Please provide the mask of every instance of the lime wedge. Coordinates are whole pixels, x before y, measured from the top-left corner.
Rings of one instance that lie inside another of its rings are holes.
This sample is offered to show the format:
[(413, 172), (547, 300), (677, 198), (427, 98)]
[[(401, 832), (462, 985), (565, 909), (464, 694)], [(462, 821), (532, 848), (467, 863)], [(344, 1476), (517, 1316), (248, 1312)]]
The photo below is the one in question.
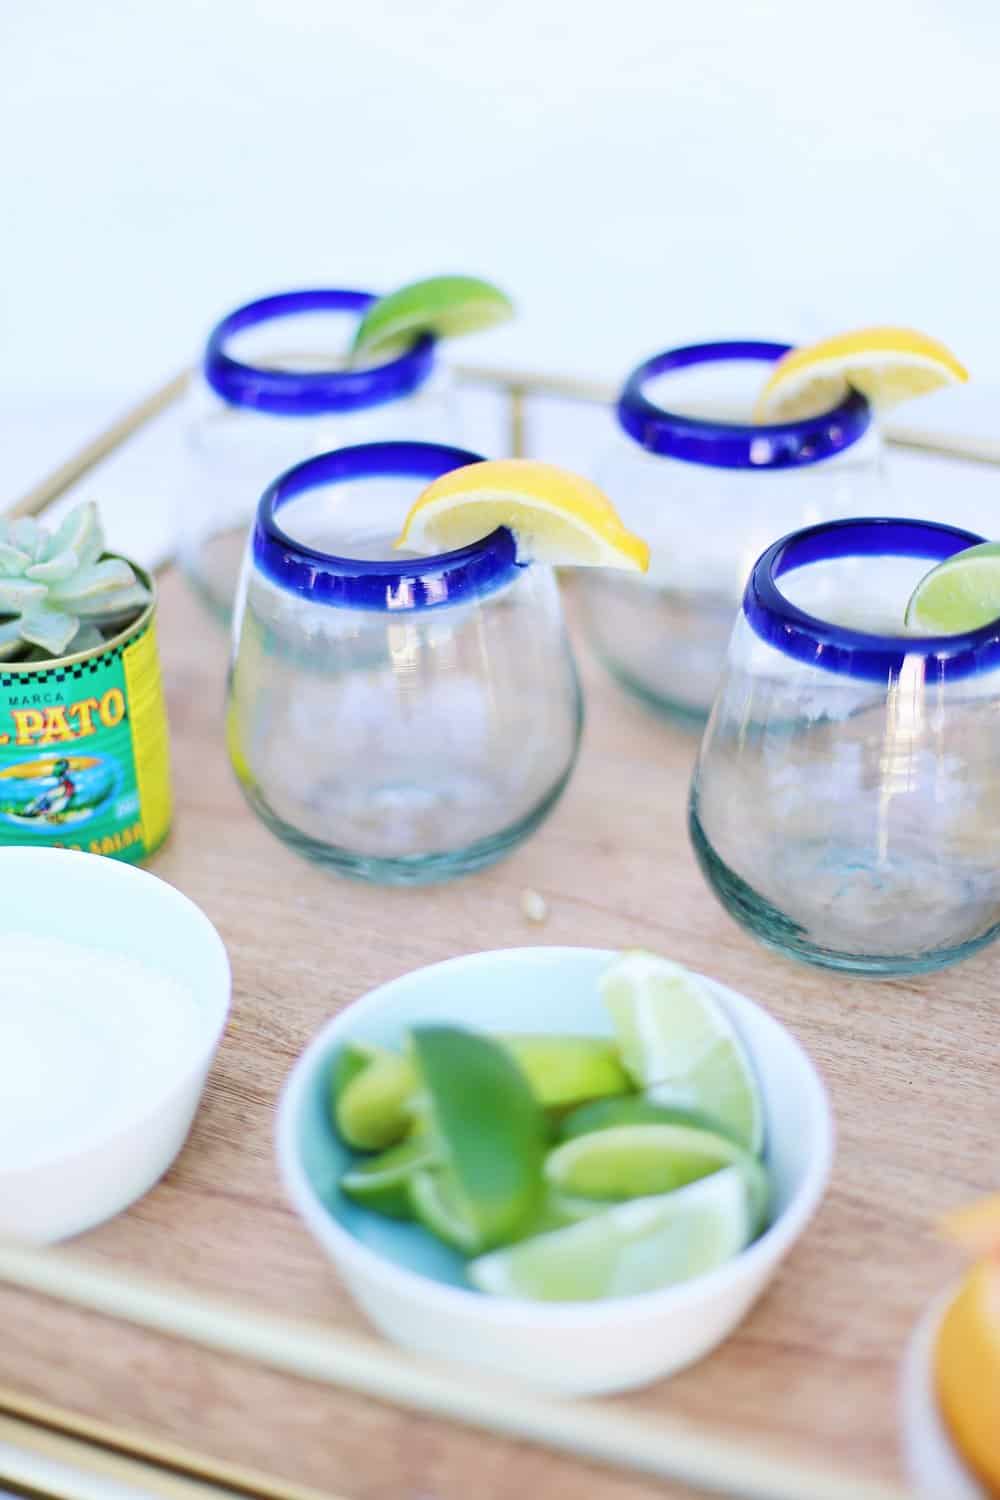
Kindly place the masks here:
[(719, 1121), (701, 1111), (656, 1104), (643, 1095), (630, 1094), (622, 1097), (596, 1099), (575, 1109), (561, 1120), (556, 1131), (556, 1138), (561, 1141), (570, 1140), (578, 1136), (619, 1126), (652, 1124), (689, 1126), (734, 1138), (731, 1132)]
[(763, 1113), (758, 1086), (746, 1054), (729, 1021), (703, 980), (676, 964), (650, 953), (625, 953), (601, 976), (601, 995), (611, 1015), (627, 1072), (653, 1103), (699, 1111), (713, 1117), (743, 1145), (758, 1155), (763, 1143)]
[[(420, 1026), (413, 1031), (413, 1054), (429, 1099), (432, 1132), (450, 1176), (438, 1181), (436, 1198), (446, 1197), (454, 1219), (474, 1227), (477, 1245), (485, 1248), (510, 1239), (539, 1211), (544, 1192), (542, 1172), (546, 1132), (546, 1119), (522, 1071), (502, 1045), (486, 1037), (454, 1026)], [(418, 1187), (418, 1212), (427, 1223), (426, 1198), (432, 1191), (424, 1184)]]
[(383, 1049), (374, 1044), (361, 1041), (350, 1041), (341, 1048), (336, 1057), (332, 1073), (331, 1086), (331, 1103), (335, 1110), (337, 1100), (347, 1086)]
[(345, 1195), (366, 1208), (394, 1218), (407, 1219), (412, 1217), (409, 1183), (416, 1172), (433, 1164), (435, 1159), (432, 1145), (426, 1138), (406, 1141), (377, 1156), (356, 1162), (342, 1175), (339, 1186)]
[(631, 1296), (683, 1282), (719, 1267), (742, 1250), (752, 1235), (745, 1177), (737, 1168), (729, 1168), (670, 1194), (621, 1203), (572, 1226), (528, 1239), (517, 1245), (476, 1259), (467, 1267), (470, 1281), (479, 1290), (495, 1295), (551, 1301), (574, 1301)]
[(410, 1060), (388, 1049), (371, 1044), (353, 1043), (344, 1048), (334, 1067), (333, 1080), (333, 1114), (336, 1127), (343, 1139), (354, 1148), (364, 1150), (382, 1150), (402, 1140), (411, 1127), (413, 1118), (409, 1103), (417, 1088), (416, 1072)]
[(421, 333), (429, 332), (439, 337), (453, 337), (480, 331), (510, 319), (514, 311), (511, 300), (498, 288), (480, 279), (467, 276), (446, 275), (420, 280), (380, 298), (369, 306), (355, 333), (351, 354), (390, 354), (409, 344)]
[(408, 1196), (411, 1215), (438, 1238), (467, 1255), (477, 1254), (483, 1249), (483, 1237), (471, 1213), (466, 1199), (457, 1185), (453, 1174), (447, 1169), (417, 1171), (408, 1183)]
[(934, 567), (918, 584), (907, 605), (905, 623), (908, 630), (925, 634), (959, 634), (988, 624), (1000, 617), (1000, 543), (987, 542), (963, 550)]
[(520, 1066), (540, 1103), (547, 1108), (566, 1106), (606, 1096), (625, 1094), (631, 1087), (614, 1042), (602, 1038), (574, 1035), (525, 1034), (521, 1035), (502, 1035), (497, 1038)]
[(683, 1125), (669, 1124), (636, 1124), (611, 1127), (572, 1139), (550, 1152), (545, 1165), (546, 1178), (555, 1190), (574, 1199), (619, 1201), (668, 1193), (733, 1165), (744, 1174), (750, 1198), (751, 1218), (755, 1233), (766, 1218), (769, 1194), (767, 1174), (755, 1157), (723, 1135)]

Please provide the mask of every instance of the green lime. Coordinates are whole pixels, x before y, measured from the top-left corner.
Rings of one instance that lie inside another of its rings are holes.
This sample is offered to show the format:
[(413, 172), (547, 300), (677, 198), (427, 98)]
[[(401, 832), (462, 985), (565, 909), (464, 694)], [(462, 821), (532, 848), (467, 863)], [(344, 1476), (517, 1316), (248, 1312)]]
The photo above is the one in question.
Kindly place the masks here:
[(589, 1133), (625, 1125), (659, 1124), (688, 1126), (732, 1137), (731, 1133), (716, 1119), (700, 1111), (655, 1104), (645, 1096), (632, 1094), (623, 1097), (596, 1099), (579, 1107), (564, 1117), (557, 1127), (557, 1140), (564, 1141)]
[(601, 995), (612, 1017), (626, 1070), (652, 1103), (699, 1111), (715, 1119), (742, 1144), (758, 1155), (763, 1144), (763, 1108), (751, 1064), (733, 1028), (704, 980), (666, 959), (643, 952), (624, 953), (601, 977)]
[(449, 1186), (460, 1207), (458, 1217), (475, 1229), (478, 1243), (486, 1247), (511, 1239), (538, 1211), (544, 1192), (542, 1171), (546, 1136), (546, 1118), (521, 1069), (501, 1044), (481, 1035), (452, 1026), (438, 1025), (417, 1027), (412, 1034), (413, 1055), (429, 1100), (432, 1132), (450, 1174)]
[(585, 1219), (606, 1211), (608, 1207), (607, 1201), (583, 1198), (559, 1191), (549, 1183), (539, 1214), (521, 1232), (521, 1238), (544, 1233), (580, 1222)]
[(951, 556), (928, 572), (914, 590), (906, 609), (905, 624), (908, 630), (925, 634), (959, 634), (988, 624), (1000, 617), (1000, 543), (987, 542), (973, 546)]
[(370, 1044), (353, 1043), (344, 1048), (334, 1067), (333, 1080), (333, 1119), (341, 1136), (352, 1147), (362, 1150), (382, 1150), (402, 1140), (411, 1127), (413, 1117), (409, 1105), (417, 1087), (417, 1077), (412, 1061), (389, 1049)]
[[(414, 1217), (440, 1239), (467, 1255), (478, 1254), (484, 1248), (478, 1228), (471, 1218), (465, 1198), (457, 1186), (453, 1173), (447, 1169), (424, 1168), (415, 1172), (407, 1183), (407, 1203), (409, 1216)], [(519, 1229), (519, 1235), (537, 1234), (564, 1227), (606, 1210), (608, 1203), (578, 1199), (551, 1189), (543, 1197), (539, 1208)]]
[(542, 1234), (477, 1259), (468, 1266), (468, 1278), (477, 1289), (495, 1295), (553, 1301), (573, 1301), (632, 1296), (682, 1282), (712, 1270), (731, 1259), (748, 1243), (752, 1230), (745, 1177), (738, 1169), (729, 1168), (667, 1195), (621, 1203), (569, 1227)]
[(481, 279), (467, 276), (447, 275), (420, 280), (380, 298), (369, 306), (356, 331), (351, 350), (351, 355), (390, 354), (409, 344), (421, 333), (429, 332), (439, 337), (454, 337), (479, 331), (511, 319), (514, 311), (511, 301), (501, 290)]
[(332, 1073), (331, 1098), (334, 1109), (340, 1095), (350, 1082), (383, 1050), (374, 1044), (356, 1041), (350, 1041), (341, 1048), (336, 1057)]
[(622, 1066), (617, 1048), (612, 1041), (591, 1036), (538, 1034), (506, 1035), (497, 1038), (513, 1056), (526, 1076), (539, 1102), (546, 1108), (562, 1107), (605, 1096), (625, 1094), (630, 1088), (630, 1082)]
[(431, 1143), (425, 1138), (406, 1141), (376, 1156), (363, 1159), (352, 1165), (341, 1177), (339, 1187), (351, 1199), (369, 1209), (394, 1218), (407, 1219), (412, 1217), (409, 1183), (416, 1172), (433, 1164), (435, 1158)]
[(726, 1137), (713, 1132), (676, 1124), (634, 1124), (607, 1128), (569, 1140), (548, 1154), (544, 1172), (551, 1188), (574, 1199), (615, 1201), (666, 1194), (731, 1166), (738, 1167), (747, 1182), (754, 1228), (760, 1228), (766, 1218), (769, 1194), (767, 1174), (756, 1158)]
[(417, 1171), (409, 1180), (408, 1191), (410, 1214), (438, 1238), (467, 1255), (478, 1254), (484, 1247), (483, 1236), (471, 1213), (466, 1198), (458, 1187), (452, 1172), (445, 1168)]

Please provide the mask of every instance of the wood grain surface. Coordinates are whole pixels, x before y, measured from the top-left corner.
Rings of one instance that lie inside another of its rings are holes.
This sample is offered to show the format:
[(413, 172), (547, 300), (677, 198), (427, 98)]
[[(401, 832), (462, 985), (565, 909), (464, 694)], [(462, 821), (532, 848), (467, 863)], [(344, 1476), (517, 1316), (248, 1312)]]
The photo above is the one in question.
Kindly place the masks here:
[[(76, 1242), (83, 1255), (278, 1312), (356, 1329), (362, 1322), (332, 1269), (284, 1201), (276, 1176), (271, 1142), (275, 1097), (294, 1058), (325, 1018), (369, 988), (416, 966), (477, 949), (537, 943), (653, 946), (748, 993), (793, 1028), (831, 1086), (840, 1136), (829, 1198), (772, 1289), (731, 1342), (695, 1369), (621, 1401), (651, 1412), (672, 1412), (798, 1455), (898, 1479), (895, 1400), (898, 1363), (912, 1324), (959, 1264), (929, 1228), (940, 1212), (997, 1185), (998, 1055), (1000, 1033), (995, 949), (942, 976), (882, 983), (852, 980), (793, 964), (758, 947), (731, 922), (703, 885), (687, 842), (684, 807), (695, 741), (627, 700), (578, 645), (589, 705), (584, 749), (572, 786), (548, 823), (506, 863), (457, 884), (420, 891), (380, 890), (339, 880), (301, 861), (273, 838), (246, 809), (228, 767), (221, 736), (226, 643), (173, 575), (162, 586), (161, 636), (172, 730), (178, 808), (174, 834), (150, 867), (193, 897), (216, 923), (231, 953), (235, 983), (233, 1016), (191, 1138), (167, 1178), (130, 1212)], [(211, 1457), (357, 1500), (519, 1500), (528, 1494), (622, 1500), (688, 1492), (617, 1474), (287, 1377), (30, 1295), (0, 1291), (0, 1384), (101, 1421), (174, 1441)], [(526, 887), (545, 895), (550, 917), (541, 928), (526, 921), (520, 899)]]

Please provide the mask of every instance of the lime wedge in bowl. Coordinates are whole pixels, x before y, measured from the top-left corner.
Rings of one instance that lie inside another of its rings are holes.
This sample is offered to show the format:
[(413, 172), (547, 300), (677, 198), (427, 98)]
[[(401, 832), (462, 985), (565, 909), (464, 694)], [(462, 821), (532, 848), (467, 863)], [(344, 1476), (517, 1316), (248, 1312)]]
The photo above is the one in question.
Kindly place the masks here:
[(426, 1224), (430, 1216), (453, 1228), (453, 1243), (460, 1238), (469, 1250), (488, 1248), (512, 1237), (539, 1212), (544, 1196), (543, 1166), (546, 1136), (546, 1118), (521, 1069), (502, 1045), (478, 1033), (447, 1025), (417, 1026), (412, 1033), (413, 1054), (429, 1101), (430, 1128), (447, 1176), (417, 1185), (416, 1211)]
[(503, 291), (480, 278), (457, 275), (445, 275), (415, 281), (373, 302), (357, 327), (350, 356), (388, 355), (397, 352), (425, 332), (440, 337), (453, 337), (478, 332), (509, 320), (514, 314), (513, 304)]
[(571, 1199), (620, 1201), (666, 1194), (729, 1167), (736, 1167), (744, 1176), (750, 1198), (752, 1229), (757, 1234), (766, 1220), (769, 1195), (768, 1176), (756, 1158), (724, 1136), (708, 1131), (677, 1124), (634, 1124), (608, 1128), (573, 1138), (549, 1153), (544, 1172), (553, 1189)]
[(389, 1049), (372, 1044), (351, 1044), (344, 1048), (333, 1070), (332, 1107), (334, 1122), (343, 1140), (356, 1149), (380, 1151), (402, 1140), (414, 1123), (411, 1105), (417, 1089), (417, 1076), (411, 1060)]
[(726, 1136), (738, 1145), (735, 1135), (718, 1120), (705, 1112), (681, 1107), (658, 1104), (640, 1094), (629, 1094), (616, 1097), (597, 1098), (574, 1109), (560, 1120), (555, 1133), (557, 1141), (568, 1141), (578, 1136), (622, 1126), (643, 1125), (661, 1125), (684, 1126)]
[(737, 1168), (730, 1168), (674, 1192), (621, 1203), (569, 1227), (538, 1236), (472, 1261), (467, 1269), (471, 1283), (481, 1291), (494, 1295), (546, 1301), (582, 1301), (633, 1296), (686, 1281), (724, 1265), (741, 1251), (751, 1238), (752, 1226), (746, 1180)]
[(1000, 618), (1000, 542), (985, 542), (963, 550), (946, 559), (927, 573), (914, 590), (906, 609), (905, 622), (907, 629), (917, 633), (936, 635), (958, 634), (977, 629)]
[(669, 960), (644, 952), (627, 952), (603, 973), (600, 983), (601, 996), (613, 1022), (626, 1069), (649, 1100), (657, 1104), (695, 1110), (718, 1119), (720, 1126), (756, 1156), (763, 1146), (763, 1111), (759, 1089), (749, 1058), (719, 1003), (704, 980)]
[(340, 1177), (339, 1187), (347, 1196), (362, 1206), (393, 1218), (408, 1219), (413, 1216), (410, 1187), (413, 1178), (420, 1170), (433, 1166), (435, 1159), (433, 1148), (425, 1137), (406, 1141), (376, 1156), (358, 1160)]
[(521, 1068), (540, 1103), (547, 1108), (567, 1107), (607, 1096), (622, 1095), (629, 1091), (630, 1083), (613, 1040), (592, 1036), (533, 1034), (513, 1035), (501, 1034), (498, 1039), (511, 1054)]

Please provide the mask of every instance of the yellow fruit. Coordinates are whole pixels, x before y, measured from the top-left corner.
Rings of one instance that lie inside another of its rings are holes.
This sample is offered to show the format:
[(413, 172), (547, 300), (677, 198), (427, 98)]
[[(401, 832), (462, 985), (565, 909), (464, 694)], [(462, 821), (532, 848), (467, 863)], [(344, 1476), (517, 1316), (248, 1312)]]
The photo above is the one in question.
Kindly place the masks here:
[(775, 363), (754, 408), (754, 421), (772, 423), (793, 420), (833, 408), (844, 398), (849, 386), (860, 391), (880, 410), (885, 411), (905, 401), (948, 385), (966, 382), (969, 374), (945, 345), (915, 330), (892, 327), (872, 327), (834, 336), (813, 345), (792, 349)]
[(533, 460), (507, 459), (481, 462), (453, 470), (432, 482), (414, 502), (395, 547), (425, 554), (455, 550), (483, 538), (503, 526), (516, 536), (518, 560), (567, 565), (608, 567), (644, 572), (648, 568), (649, 550), (645, 542), (627, 530), (607, 496), (592, 482), (555, 466)]
[(996, 1194), (947, 1215), (941, 1220), (940, 1227), (944, 1234), (977, 1257), (1000, 1255), (1000, 1194)]
[(968, 1274), (959, 1292), (946, 1313), (940, 1329), (935, 1354), (935, 1377), (939, 1403), (952, 1437), (971, 1468), (978, 1473), (991, 1492), (1000, 1495), (1000, 1264), (984, 1260)]

